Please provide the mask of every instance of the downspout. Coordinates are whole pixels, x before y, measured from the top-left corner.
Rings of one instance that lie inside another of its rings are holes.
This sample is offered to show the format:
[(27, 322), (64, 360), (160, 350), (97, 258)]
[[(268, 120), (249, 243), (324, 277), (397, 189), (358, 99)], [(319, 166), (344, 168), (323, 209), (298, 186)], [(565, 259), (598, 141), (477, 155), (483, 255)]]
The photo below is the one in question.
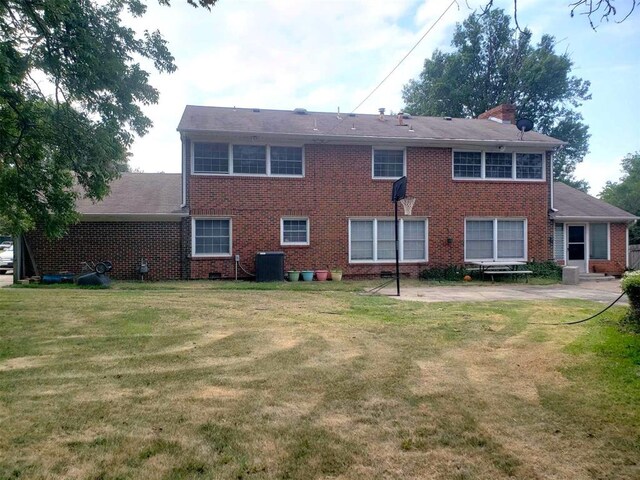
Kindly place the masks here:
[(181, 206), (183, 209), (186, 205), (186, 181), (187, 169), (185, 168), (186, 158), (186, 147), (183, 135), (180, 135), (182, 155), (181, 167), (182, 173), (181, 177), (182, 183), (181, 187), (182, 193), (182, 201)]
[(14, 238), (14, 254), (13, 283), (15, 284), (19, 284), (22, 277), (24, 256), (23, 255), (23, 237), (20, 235)]

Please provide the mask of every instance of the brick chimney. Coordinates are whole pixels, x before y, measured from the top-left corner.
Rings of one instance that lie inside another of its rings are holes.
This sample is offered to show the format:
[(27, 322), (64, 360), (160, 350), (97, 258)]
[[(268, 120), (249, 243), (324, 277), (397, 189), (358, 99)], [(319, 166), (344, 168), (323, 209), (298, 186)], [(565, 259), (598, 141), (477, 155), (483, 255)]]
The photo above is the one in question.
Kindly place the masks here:
[(506, 123), (515, 124), (515, 107), (510, 104), (502, 104), (487, 111), (479, 115), (477, 119), (488, 119), (502, 123)]

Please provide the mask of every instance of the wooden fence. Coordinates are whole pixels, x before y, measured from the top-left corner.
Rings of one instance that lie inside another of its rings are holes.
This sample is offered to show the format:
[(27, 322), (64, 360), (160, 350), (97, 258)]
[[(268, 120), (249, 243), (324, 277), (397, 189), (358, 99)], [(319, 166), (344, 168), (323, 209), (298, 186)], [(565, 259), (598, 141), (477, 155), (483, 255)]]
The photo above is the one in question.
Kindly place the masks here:
[(631, 269), (640, 270), (640, 245), (629, 245), (629, 266)]

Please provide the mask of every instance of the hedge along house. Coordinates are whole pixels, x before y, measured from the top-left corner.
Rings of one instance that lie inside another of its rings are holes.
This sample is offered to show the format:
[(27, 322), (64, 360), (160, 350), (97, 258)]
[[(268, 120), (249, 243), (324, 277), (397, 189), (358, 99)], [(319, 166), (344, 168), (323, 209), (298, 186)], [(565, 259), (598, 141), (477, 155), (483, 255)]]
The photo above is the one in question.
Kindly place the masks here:
[[(253, 273), (255, 255), (262, 251), (284, 251), (286, 270), (342, 267), (345, 276), (376, 276), (393, 269), (395, 254), (391, 188), (395, 179), (407, 175), (409, 193), (417, 199), (411, 216), (400, 216), (399, 248), (402, 274), (416, 276), (427, 266), (457, 265), (476, 260), (541, 261), (560, 257), (561, 233), (577, 219), (585, 226), (585, 242), (593, 242), (593, 248), (585, 247), (585, 255), (600, 254), (603, 217), (600, 210), (614, 208), (596, 199), (577, 201), (586, 209), (572, 218), (571, 201), (583, 194), (552, 181), (552, 154), (563, 142), (535, 132), (522, 133), (516, 129), (513, 106), (501, 105), (474, 119), (373, 115), (308, 112), (302, 108), (291, 111), (187, 106), (178, 127), (182, 144), (182, 174), (126, 174), (112, 184), (112, 192), (102, 203), (78, 202), (82, 220), (60, 241), (49, 241), (36, 231), (26, 237), (39, 272), (78, 271), (81, 261), (104, 259), (114, 262), (114, 278), (136, 278), (141, 257), (149, 261), (149, 279), (235, 278), (236, 264)], [(625, 231), (633, 216), (624, 212), (606, 217), (608, 237), (607, 265), (626, 264)], [(579, 249), (573, 241), (561, 248)]]

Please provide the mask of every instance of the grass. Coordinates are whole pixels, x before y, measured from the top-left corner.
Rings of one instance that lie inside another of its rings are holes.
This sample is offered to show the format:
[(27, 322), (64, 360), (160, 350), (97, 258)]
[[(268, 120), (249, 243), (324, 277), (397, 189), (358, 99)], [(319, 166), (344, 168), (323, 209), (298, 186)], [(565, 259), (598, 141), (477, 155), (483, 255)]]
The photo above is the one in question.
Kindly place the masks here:
[(368, 282), (284, 285), (223, 282), (164, 283), (117, 283), (109, 290), (57, 288), (8, 288), (0, 291), (0, 478), (210, 479), (415, 478), (638, 478), (640, 451), (640, 340), (616, 327), (625, 309), (614, 308), (602, 319), (571, 327), (534, 325), (530, 322), (579, 319), (600, 309), (602, 305), (581, 301), (462, 303), (417, 303), (355, 293), (376, 283)]

